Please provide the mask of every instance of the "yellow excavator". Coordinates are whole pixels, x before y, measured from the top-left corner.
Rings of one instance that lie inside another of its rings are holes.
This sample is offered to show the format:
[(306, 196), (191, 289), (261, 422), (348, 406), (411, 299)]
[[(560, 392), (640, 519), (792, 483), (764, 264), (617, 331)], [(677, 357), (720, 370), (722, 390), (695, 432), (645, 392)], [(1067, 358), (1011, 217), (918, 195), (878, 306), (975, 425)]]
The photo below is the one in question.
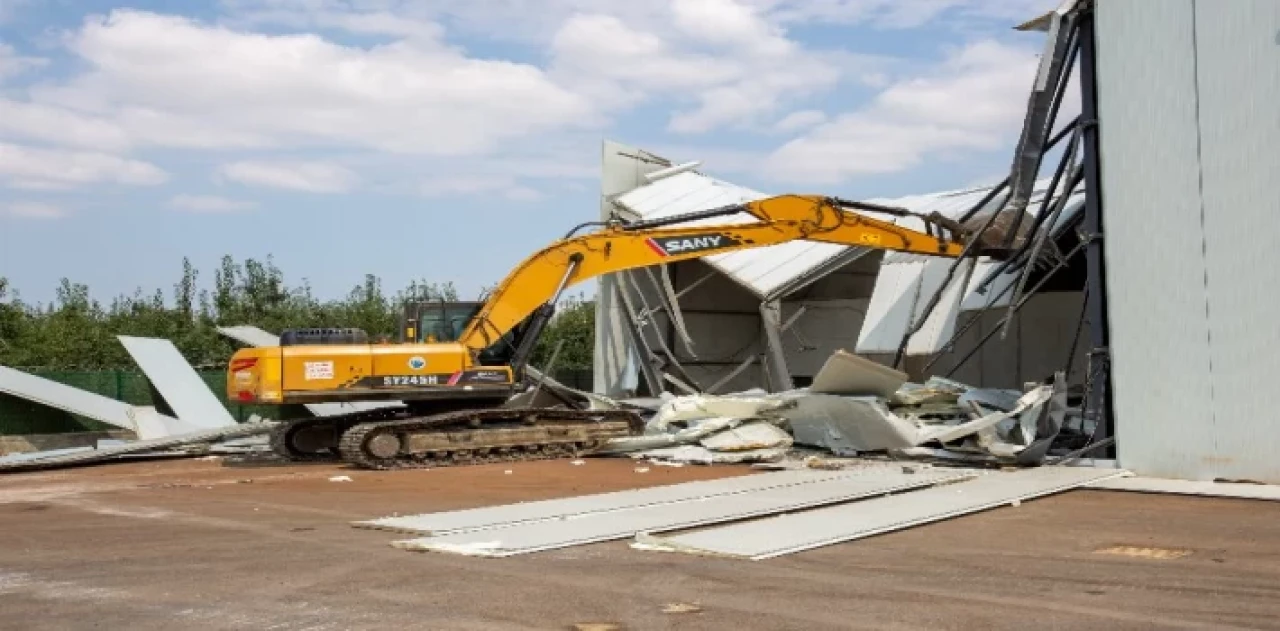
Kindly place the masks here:
[[(483, 302), (411, 303), (405, 311), (398, 342), (372, 341), (359, 329), (307, 329), (283, 331), (278, 346), (242, 349), (233, 355), (228, 365), (227, 396), (236, 403), (273, 405), (388, 400), (403, 404), (281, 423), (270, 436), (274, 451), (291, 460), (341, 459), (361, 467), (383, 469), (561, 457), (594, 449), (613, 437), (639, 433), (644, 424), (634, 411), (512, 406), (504, 404), (527, 386), (526, 365), (562, 291), (574, 284), (609, 273), (802, 240), (954, 258), (982, 254), (999, 257), (1000, 252), (969, 241), (965, 228), (935, 213), (926, 216), (901, 209), (823, 196), (786, 195), (671, 217), (633, 222), (617, 220), (584, 224), (522, 262)], [(890, 217), (915, 217), (923, 222), (923, 233), (859, 211)], [(755, 219), (706, 224), (706, 220), (743, 213)], [(588, 226), (597, 230), (577, 235)]]

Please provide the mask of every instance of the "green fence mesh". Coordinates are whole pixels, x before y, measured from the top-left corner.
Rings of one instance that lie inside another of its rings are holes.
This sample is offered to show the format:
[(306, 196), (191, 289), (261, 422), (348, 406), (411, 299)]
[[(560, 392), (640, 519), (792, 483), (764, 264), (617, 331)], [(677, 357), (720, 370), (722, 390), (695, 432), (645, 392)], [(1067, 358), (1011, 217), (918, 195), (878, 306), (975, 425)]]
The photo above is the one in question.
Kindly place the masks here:
[[(121, 371), (99, 371), (91, 372), (26, 370), (31, 374), (134, 405), (153, 406), (163, 413), (172, 415), (172, 411), (141, 372)], [(46, 434), (117, 429), (97, 421), (0, 393), (0, 435)], [(295, 418), (306, 415), (305, 410), (294, 406), (281, 409), (269, 406), (239, 405), (224, 399), (226, 373), (222, 371), (206, 371), (198, 373), (237, 421), (244, 421), (254, 414), (270, 418)], [(593, 378), (590, 370), (558, 370), (554, 378), (571, 387), (590, 391)]]

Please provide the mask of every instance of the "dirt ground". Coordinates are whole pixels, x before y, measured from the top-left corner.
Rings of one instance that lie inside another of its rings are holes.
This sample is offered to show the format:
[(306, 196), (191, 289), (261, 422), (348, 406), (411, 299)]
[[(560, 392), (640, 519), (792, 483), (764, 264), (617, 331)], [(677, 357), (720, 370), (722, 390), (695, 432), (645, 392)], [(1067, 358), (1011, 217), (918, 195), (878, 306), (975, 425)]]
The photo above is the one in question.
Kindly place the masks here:
[[(567, 461), (379, 473), (329, 466), (229, 466), (216, 459), (139, 462), (73, 470), (0, 476), (0, 629), (574, 629), (773, 629), (1280, 628), (1280, 503), (1081, 490), (874, 538), (759, 562), (707, 558), (632, 550), (624, 540), (498, 560), (401, 551), (387, 545), (397, 535), (350, 527), (352, 520), (580, 494), (751, 473), (746, 467), (655, 467), (641, 473), (627, 460), (592, 459), (576, 466)], [(1103, 554), (1097, 550), (1115, 546), (1189, 550), (1188, 556)], [(350, 475), (352, 482), (329, 481), (335, 475)]]

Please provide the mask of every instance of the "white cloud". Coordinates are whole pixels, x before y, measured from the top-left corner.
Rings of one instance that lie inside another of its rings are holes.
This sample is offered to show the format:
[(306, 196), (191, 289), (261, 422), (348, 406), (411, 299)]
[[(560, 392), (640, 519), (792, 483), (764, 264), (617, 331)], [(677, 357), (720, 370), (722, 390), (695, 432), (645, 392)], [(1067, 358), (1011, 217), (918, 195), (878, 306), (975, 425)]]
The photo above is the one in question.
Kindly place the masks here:
[[(904, 171), (919, 165), (927, 156), (940, 152), (991, 150), (1011, 146), (1019, 131), (1038, 61), (1034, 50), (981, 40), (954, 52), (945, 62), (926, 75), (897, 81), (879, 94), (867, 107), (840, 116), (781, 146), (764, 161), (764, 168), (771, 178), (813, 183), (834, 183), (853, 176)], [(1064, 107), (1061, 117), (1069, 116), (1069, 108)]]
[(160, 184), (168, 180), (168, 174), (156, 166), (146, 162), (95, 152), (39, 148), (5, 143), (0, 143), (0, 178), (6, 179), (11, 187), (31, 189), (59, 189), (88, 184), (109, 183), (138, 186), (147, 186)]
[(843, 76), (849, 55), (835, 55), (805, 49), (748, 6), (735, 0), (680, 0), (671, 4), (668, 25), (645, 31), (642, 20), (632, 24), (609, 14), (579, 14), (569, 17), (551, 40), (553, 76), (616, 107), (658, 97), (697, 104), (692, 108), (674, 112), (667, 129), (679, 133), (703, 133), (726, 127), (752, 126), (778, 109), (781, 105), (834, 87)]
[(68, 213), (62, 208), (53, 204), (42, 202), (22, 201), (24, 202), (14, 202), (5, 206), (5, 210), (9, 215), (17, 217), (37, 219), (55, 219), (64, 217)]
[(699, 90), (713, 84), (742, 79), (744, 68), (730, 60), (716, 58), (709, 55), (679, 51), (658, 35), (636, 30), (615, 16), (599, 14), (579, 14), (569, 18), (555, 35), (550, 45), (554, 62), (552, 69), (558, 79), (598, 98), (608, 99), (613, 107), (632, 104), (659, 91)]
[[(10, 45), (0, 41), (0, 82), (13, 77), (18, 76), (34, 69), (46, 66), (49, 63), (47, 59), (22, 55), (17, 53), (15, 49)], [(4, 20), (4, 0), (0, 0), (0, 23)]]
[(426, 178), (419, 186), (419, 192), (423, 197), (438, 198), (481, 194), (494, 197), (498, 197), (511, 201), (535, 201), (542, 198), (542, 194), (537, 190), (520, 184), (513, 178), (504, 176), (461, 175)]
[[(734, 14), (703, 10), (704, 0), (653, 0), (641, 2), (626, 0), (470, 0), (463, 2), (454, 0), (221, 0), (220, 4), (245, 23), (275, 23), (300, 28), (306, 24), (342, 27), (340, 20), (388, 21), (381, 30), (366, 28), (364, 32), (396, 33), (416, 23), (445, 21), (465, 34), (530, 43), (545, 43), (572, 14), (585, 13), (614, 15), (638, 28), (650, 30), (671, 25), (671, 14), (678, 9), (711, 17), (732, 18)], [(1001, 30), (1054, 8), (1057, 2), (1041, 0), (737, 0), (737, 3), (777, 24), (869, 25), (875, 28), (908, 28), (933, 23), (962, 27), (976, 20), (999, 20)], [(726, 32), (741, 23), (706, 24)]]
[(485, 153), (507, 142), (547, 132), (589, 126), (599, 122), (592, 102), (551, 82), (539, 68), (527, 64), (471, 58), (454, 49), (419, 40), (404, 40), (368, 48), (339, 45), (315, 35), (271, 35), (230, 30), (180, 17), (120, 9), (107, 16), (91, 18), (67, 40), (71, 49), (93, 69), (61, 85), (33, 89), (31, 98), (42, 106), (57, 106), (111, 119), (137, 144), (202, 148), (264, 146), (355, 147), (383, 151), (448, 156)]
[(1057, 2), (1040, 0), (750, 0), (753, 4), (779, 21), (787, 23), (816, 23), (850, 25), (866, 24), (882, 29), (908, 29), (935, 22), (942, 22), (958, 27), (976, 20), (995, 20), (1006, 23), (1010, 27), (1039, 15), (1056, 7)]
[[(876, 24), (1014, 12), (1031, 0), (670, 0), (636, 3), (613, 0), (478, 0), (466, 3), (437, 0), (220, 0), (216, 23), (125, 8), (89, 18), (61, 38), (82, 70), (5, 92), (0, 101), (0, 139), (50, 144), (127, 165), (156, 168), (129, 155), (154, 148), (220, 152), (220, 180), (320, 194), (366, 189), (425, 195), (496, 195), (516, 201), (542, 195), (529, 178), (595, 178), (599, 169), (581, 137), (597, 142), (609, 123), (641, 105), (667, 112), (667, 131), (689, 137), (725, 129), (800, 136), (766, 159), (737, 150), (725, 152), (734, 162), (777, 176), (829, 182), (853, 175), (909, 169), (934, 152), (971, 151), (1002, 140), (988, 133), (1008, 116), (1004, 101), (982, 96), (971, 102), (949, 98), (1006, 89), (1008, 48), (984, 43), (957, 52), (939, 72), (903, 81), (893, 61), (845, 49), (814, 50), (785, 28), (818, 21)], [(478, 57), (452, 43), (464, 32), (514, 38), (546, 52), (543, 64)], [(839, 116), (835, 104), (821, 104), (833, 118), (814, 108), (814, 98), (848, 80), (883, 90), (872, 105)], [(12, 187), (45, 188), (69, 185), (66, 177), (22, 177), (0, 172)], [(243, 150), (275, 150), (300, 159), (295, 162), (248, 158)], [(9, 60), (20, 56), (0, 42), (0, 79)], [(359, 35), (360, 46), (325, 37), (335, 31)], [(573, 159), (549, 147), (573, 138)], [(1014, 107), (1024, 106), (1027, 82), (1014, 88)], [(342, 167), (327, 158), (340, 151)]]
[(180, 194), (173, 197), (170, 201), (170, 206), (176, 209), (200, 213), (218, 213), (231, 212), (252, 209), (258, 206), (257, 202), (230, 199), (219, 196)]
[(824, 112), (816, 110), (802, 110), (791, 113), (777, 122), (774, 127), (777, 131), (784, 132), (792, 132), (811, 127), (826, 121), (827, 117)]
[(217, 172), (218, 177), (246, 185), (315, 193), (339, 193), (351, 191), (360, 179), (354, 172), (340, 165), (315, 161), (269, 161), (245, 160), (222, 165)]
[(133, 144), (133, 140), (121, 125), (101, 118), (81, 114), (65, 108), (53, 107), (0, 98), (0, 133), (7, 136), (71, 146), (112, 151), (126, 150)]

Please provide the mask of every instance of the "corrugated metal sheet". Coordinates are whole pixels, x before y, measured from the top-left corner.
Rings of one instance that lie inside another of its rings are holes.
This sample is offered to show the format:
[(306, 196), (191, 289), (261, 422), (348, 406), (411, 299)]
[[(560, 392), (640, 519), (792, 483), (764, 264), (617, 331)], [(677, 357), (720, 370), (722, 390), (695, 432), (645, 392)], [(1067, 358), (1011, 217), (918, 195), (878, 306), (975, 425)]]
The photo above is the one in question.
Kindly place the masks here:
[[(1192, 0), (1171, 0), (1153, 12), (1142, 2), (1102, 2), (1097, 6), (1098, 82), (1103, 204), (1117, 449), (1119, 464), (1141, 475), (1210, 480), (1220, 470), (1219, 459), (1235, 457), (1217, 450), (1225, 426), (1251, 423), (1247, 417), (1224, 418), (1216, 424), (1207, 291), (1197, 113), (1195, 8)], [(1250, 100), (1240, 84), (1222, 98)], [(1245, 251), (1253, 247), (1247, 238), (1228, 245)], [(1266, 239), (1275, 230), (1254, 226)], [(1257, 335), (1257, 321), (1248, 335)], [(1242, 206), (1230, 212), (1248, 212)]]
[[(137, 430), (131, 414), (135, 407), (126, 403), (4, 366), (0, 366), (0, 392), (32, 401), (37, 403), (96, 420), (127, 430)], [(179, 423), (176, 419), (161, 417), (168, 421)]]
[[(920, 317), (933, 294), (939, 289), (949, 267), (953, 264), (951, 260), (890, 251), (885, 255), (856, 349), (860, 353), (891, 353), (896, 351), (911, 322)], [(987, 293), (977, 293), (977, 287), (996, 270), (998, 263), (987, 258), (978, 260), (970, 281), (962, 295), (959, 287), (965, 277), (965, 267), (958, 268), (945, 293), (924, 325), (910, 340), (906, 353), (912, 355), (937, 353), (954, 332), (957, 319), (962, 310), (981, 310), (990, 303), (992, 307), (1008, 306), (1012, 289), (998, 300), (990, 301), (1018, 277), (1013, 273), (1003, 274), (988, 285)], [(873, 201), (883, 204), (901, 206), (920, 213), (937, 212), (947, 217), (958, 218), (986, 195), (990, 188)], [(1066, 206), (1052, 226), (1055, 231), (1063, 229), (1082, 212), (1083, 192), (1079, 187), (1068, 200)], [(1032, 221), (1047, 192), (1050, 177), (1036, 182), (1027, 212), (1027, 222)], [(909, 217), (900, 220), (898, 224), (922, 230), (924, 225), (917, 219)], [(1002, 203), (1006, 196), (1002, 192), (989, 205)]]
[[(771, 246), (710, 256), (701, 259), (724, 273), (761, 298), (768, 296), (791, 281), (817, 268), (848, 250), (846, 246), (804, 241), (794, 241)], [(765, 198), (768, 194), (732, 184), (695, 172), (684, 172), (638, 188), (616, 198), (615, 203), (638, 218), (655, 219)], [(750, 223), (755, 218), (743, 212), (732, 216), (687, 222), (689, 226), (723, 223)]]
[(220, 334), (253, 347), (272, 346), (279, 344), (279, 337), (276, 335), (254, 326), (241, 325), (243, 326), (218, 327), (217, 329)]
[(1039, 467), (1011, 473), (990, 473), (969, 481), (942, 485), (892, 496), (813, 510), (667, 537), (638, 537), (641, 543), (670, 550), (748, 558), (760, 560), (844, 542), (964, 515), (1001, 506), (1017, 500), (1025, 500), (1071, 489), (1095, 481), (1127, 474), (1122, 470), (1061, 467)]
[(854, 471), (783, 471), (774, 473), (762, 473), (715, 480), (704, 480), (639, 489), (452, 511), (390, 517), (352, 523), (355, 527), (434, 535), (507, 527), (518, 524), (552, 520), (560, 520), (595, 513), (682, 502), (711, 497), (738, 494), (774, 488), (792, 488), (799, 485), (850, 477)]
[[(760, 297), (766, 297), (850, 250), (848, 246), (804, 241), (795, 242), (705, 257), (704, 261), (726, 274)], [(616, 198), (615, 203), (636, 217), (650, 219), (667, 217), (760, 199), (771, 195), (691, 171), (678, 174), (638, 188)], [(877, 198), (866, 201), (905, 208), (922, 213), (937, 212), (952, 218), (960, 216), (990, 191), (988, 187), (895, 198)], [(749, 214), (741, 214), (689, 222), (685, 225), (708, 225), (718, 223), (747, 223), (755, 220)], [(868, 213), (877, 218), (919, 230), (925, 229), (922, 221), (911, 217), (904, 218)], [(927, 257), (892, 252), (885, 255), (885, 262), (923, 260)], [(1037, 183), (1031, 210), (1035, 210), (1048, 184), (1047, 178)], [(1072, 217), (1079, 207), (1076, 203), (1059, 220), (1059, 225)], [(1003, 194), (991, 203), (999, 203)]]
[[(1195, 0), (1195, 18), (1199, 97), (1199, 112), (1210, 362), (1216, 455), (1211, 462), (1214, 477), (1280, 482), (1280, 426), (1272, 393), (1261, 383), (1280, 372), (1280, 329), (1276, 325), (1280, 296), (1270, 287), (1280, 266), (1280, 251), (1275, 246), (1275, 236), (1280, 233), (1280, 65), (1280, 4), (1274, 0), (1235, 0), (1231, 2)], [(1150, 418), (1152, 423), (1166, 423), (1167, 419)], [(1176, 431), (1167, 435), (1181, 439)]]
[[(618, 293), (618, 278), (610, 273), (597, 278), (595, 340), (593, 350), (593, 391), (607, 396), (627, 396), (641, 386), (640, 356), (630, 342), (629, 325), (623, 302)], [(599, 220), (607, 220), (616, 209), (610, 200), (647, 183), (647, 175), (662, 170), (670, 162), (666, 159), (634, 147), (608, 140), (602, 142)]]
[(658, 532), (682, 529), (798, 510), (869, 497), (901, 492), (935, 484), (957, 481), (972, 474), (959, 474), (940, 470), (912, 474), (884, 471), (866, 475), (845, 477), (789, 487), (761, 489), (745, 493), (704, 498), (696, 501), (651, 506), (596, 513), (567, 520), (545, 521), (495, 530), (472, 532), (394, 542), (394, 546), (406, 549), (461, 553), (479, 556), (502, 557), (630, 537), (643, 532)]
[(215, 428), (235, 425), (236, 421), (172, 343), (164, 339), (117, 336), (119, 340), (180, 419), (185, 423), (198, 428)]
[(1238, 483), (1180, 480), (1174, 479), (1133, 476), (1105, 480), (1089, 484), (1087, 488), (1115, 491), (1201, 496), (1280, 501), (1280, 485), (1270, 484)]
[[(912, 318), (918, 317), (932, 293), (938, 289), (951, 260), (894, 252), (886, 253), (856, 349), (863, 353), (894, 353)], [(770, 296), (853, 249), (845, 246), (798, 241), (778, 245), (705, 257), (705, 261), (762, 298)], [(636, 217), (649, 219), (667, 217), (763, 198), (770, 195), (693, 172), (685, 172), (633, 190), (615, 199), (616, 204)], [(1005, 274), (991, 283), (987, 293), (979, 294), (976, 289), (998, 264), (982, 258), (962, 296), (957, 288), (964, 276), (958, 273), (952, 287), (921, 330), (912, 339), (906, 352), (913, 355), (937, 352), (955, 329), (956, 320), (962, 309), (982, 309), (991, 297), (1017, 278), (1015, 274)], [(866, 201), (905, 208), (923, 214), (934, 212), (953, 219), (961, 216), (990, 191), (990, 186), (895, 198), (874, 198)], [(1056, 231), (1069, 224), (1082, 211), (1083, 191), (1078, 187), (1053, 226)], [(1037, 180), (1028, 210), (1028, 223), (1046, 194), (1050, 178)], [(915, 217), (898, 217), (869, 213), (877, 218), (923, 231), (924, 223)], [(753, 218), (745, 213), (732, 216), (695, 221), (687, 225), (751, 222)], [(1008, 294), (992, 303), (993, 307), (1008, 306)], [(997, 195), (987, 207), (1002, 203), (1007, 194)]]

